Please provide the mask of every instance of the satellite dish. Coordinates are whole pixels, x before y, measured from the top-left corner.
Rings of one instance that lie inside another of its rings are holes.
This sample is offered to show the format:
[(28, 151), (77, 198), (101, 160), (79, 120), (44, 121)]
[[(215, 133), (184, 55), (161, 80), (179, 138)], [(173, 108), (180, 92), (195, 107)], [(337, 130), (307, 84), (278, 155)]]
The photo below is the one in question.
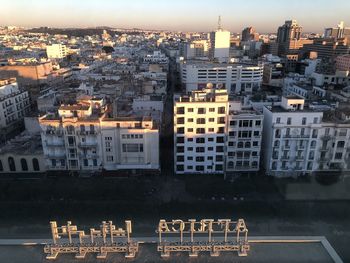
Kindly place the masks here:
[(211, 83), (207, 83), (206, 88), (211, 89), (213, 88), (213, 84)]

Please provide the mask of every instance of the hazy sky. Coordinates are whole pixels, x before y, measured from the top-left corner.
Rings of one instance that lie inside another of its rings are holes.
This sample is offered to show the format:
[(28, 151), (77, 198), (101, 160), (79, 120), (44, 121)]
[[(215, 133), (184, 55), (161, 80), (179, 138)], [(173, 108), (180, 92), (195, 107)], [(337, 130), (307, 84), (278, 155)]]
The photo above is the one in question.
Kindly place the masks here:
[(144, 0), (0, 0), (0, 25), (16, 25), (30, 27), (40, 26), (61, 27), (73, 27), (104, 26), (132, 28), (181, 30), (186, 31), (210, 31), (216, 28), (218, 15), (222, 15), (222, 24), (224, 28), (233, 32), (240, 32), (245, 26), (254, 26), (258, 32), (275, 32), (277, 27), (289, 19), (296, 19), (303, 26), (305, 31), (323, 32), (324, 27), (336, 26), (339, 21), (343, 20), (350, 27), (350, 0), (214, 0), (154, 0), (150, 1)]

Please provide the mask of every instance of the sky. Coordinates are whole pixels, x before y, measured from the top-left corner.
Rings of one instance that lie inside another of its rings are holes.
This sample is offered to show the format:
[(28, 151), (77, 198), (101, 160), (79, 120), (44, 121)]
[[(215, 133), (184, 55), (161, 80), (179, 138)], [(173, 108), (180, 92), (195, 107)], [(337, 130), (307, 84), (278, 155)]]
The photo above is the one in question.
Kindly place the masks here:
[(210, 31), (216, 29), (218, 17), (221, 14), (222, 27), (232, 32), (240, 32), (244, 27), (254, 26), (259, 33), (277, 32), (277, 27), (283, 24), (285, 20), (296, 19), (300, 25), (304, 28), (303, 32), (323, 32), (324, 28), (336, 26), (340, 21), (344, 21), (346, 25), (350, 27), (350, 0), (151, 0), (27, 0), (0, 0), (0, 25), (14, 25), (28, 27), (46, 26), (51, 27), (85, 27), (108, 26), (112, 27), (188, 31)]

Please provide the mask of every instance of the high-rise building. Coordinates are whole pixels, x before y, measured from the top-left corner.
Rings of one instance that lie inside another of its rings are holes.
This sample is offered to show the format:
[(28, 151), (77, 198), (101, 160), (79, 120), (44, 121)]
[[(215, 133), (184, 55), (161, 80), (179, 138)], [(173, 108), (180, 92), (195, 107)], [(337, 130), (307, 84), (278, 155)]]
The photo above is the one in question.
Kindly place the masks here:
[(242, 109), (240, 102), (234, 101), (229, 101), (226, 89), (215, 89), (208, 83), (208, 87), (199, 91), (192, 91), (190, 95), (175, 96), (174, 109), (174, 140), (175, 172), (179, 174), (194, 173), (209, 174), (239, 171), (257, 171), (259, 167), (259, 163), (262, 125), (263, 116), (255, 111)]
[(313, 40), (301, 38), (302, 31), (302, 27), (298, 24), (296, 20), (289, 20), (284, 22), (286, 23), (278, 28), (277, 36), (278, 50), (278, 55), (285, 59), (285, 67), (286, 71), (295, 71), (296, 64), (299, 58), (299, 49), (303, 47), (303, 45), (313, 43)]
[(230, 44), (230, 32), (222, 29), (221, 24), (221, 18), (219, 17), (218, 29), (216, 31), (212, 32), (209, 33), (210, 46), (209, 53), (209, 58), (212, 60), (216, 60), (220, 62), (226, 62), (229, 60)]
[(341, 21), (338, 25), (337, 27), (330, 28), (326, 28), (324, 33), (324, 37), (327, 38), (333, 38), (337, 39), (344, 38), (350, 38), (350, 28), (346, 27), (345, 26), (343, 21)]
[(258, 41), (259, 39), (259, 34), (255, 32), (255, 28), (253, 27), (247, 27), (242, 31), (242, 35), (241, 40), (244, 41)]
[(278, 28), (277, 37), (277, 41), (278, 43), (283, 45), (291, 40), (298, 40), (301, 38), (302, 28), (297, 22), (296, 20), (287, 20), (284, 25), (283, 25)]
[(335, 60), (336, 62), (336, 70), (346, 71), (350, 71), (350, 54), (345, 55), (337, 56)]
[(67, 56), (68, 52), (66, 46), (61, 44), (52, 44), (54, 45), (50, 45), (46, 46), (46, 50), (47, 56), (49, 59), (61, 59)]

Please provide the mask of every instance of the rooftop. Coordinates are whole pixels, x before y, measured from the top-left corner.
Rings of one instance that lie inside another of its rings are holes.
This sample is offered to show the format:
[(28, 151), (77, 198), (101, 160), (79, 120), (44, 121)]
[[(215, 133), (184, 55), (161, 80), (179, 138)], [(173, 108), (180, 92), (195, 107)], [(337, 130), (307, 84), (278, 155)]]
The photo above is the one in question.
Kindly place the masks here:
[(9, 141), (1, 147), (0, 148), (0, 154), (5, 154), (12, 153), (21, 155), (25, 155), (42, 154), (42, 144), (40, 134), (32, 135), (27, 134), (29, 133), (24, 132), (23, 133), (17, 136), (13, 139)]

